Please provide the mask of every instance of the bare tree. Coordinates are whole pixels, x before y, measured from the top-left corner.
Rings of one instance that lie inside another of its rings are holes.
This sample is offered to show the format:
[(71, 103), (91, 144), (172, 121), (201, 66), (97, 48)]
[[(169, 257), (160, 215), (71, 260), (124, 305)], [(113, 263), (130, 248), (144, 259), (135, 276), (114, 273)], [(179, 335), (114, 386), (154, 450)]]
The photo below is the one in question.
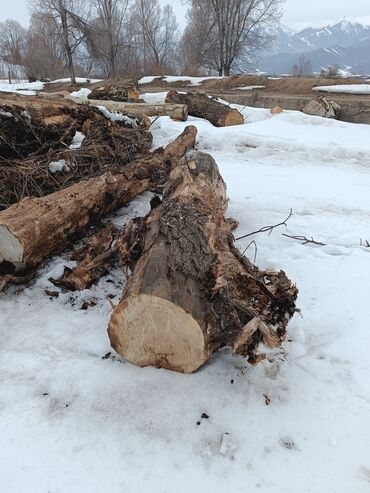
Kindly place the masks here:
[(73, 55), (82, 42), (86, 35), (86, 29), (88, 25), (84, 22), (82, 12), (86, 3), (81, 0), (31, 0), (31, 4), (34, 12), (41, 14), (48, 14), (53, 17), (55, 28), (59, 35), (60, 42), (62, 46), (67, 68), (73, 84), (76, 83), (75, 69)]
[(30, 79), (43, 78), (56, 78), (64, 75), (65, 71), (63, 60), (63, 49), (59, 41), (59, 33), (56, 31), (53, 17), (50, 13), (36, 14), (31, 15), (30, 27), (26, 34), (23, 58), (23, 63)]
[(231, 69), (239, 62), (245, 65), (251, 56), (253, 50), (264, 45), (268, 38), (267, 31), (268, 25), (278, 20), (281, 15), (281, 0), (188, 0), (190, 4), (189, 23), (189, 28), (196, 35), (208, 33), (207, 37), (203, 41), (201, 58), (207, 67), (218, 71), (220, 75), (230, 75)]
[(308, 59), (303, 53), (298, 59), (294, 65), (293, 65), (291, 73), (295, 76), (300, 78), (300, 77), (309, 75), (313, 72), (311, 63), (310, 59)]
[(129, 0), (93, 0), (94, 12), (94, 18), (91, 26), (89, 40), (91, 53), (104, 65), (106, 75), (113, 78), (117, 77), (117, 59), (125, 44), (124, 36), (125, 18), (128, 10)]
[(136, 0), (131, 11), (131, 21), (135, 27), (136, 32), (141, 46), (143, 62), (143, 68), (146, 72), (150, 67), (160, 71), (168, 64), (173, 54), (176, 41), (178, 27), (177, 26), (176, 18), (170, 5), (166, 5), (162, 10), (159, 5), (158, 0)]
[(340, 75), (340, 67), (337, 65), (333, 65), (335, 66), (329, 66), (321, 69), (321, 76), (324, 77), (334, 79), (334, 78), (338, 78)]
[(0, 52), (1, 56), (9, 62), (16, 65), (20, 65), (22, 62), (22, 58), (24, 46), (25, 36), (26, 30), (22, 27), (20, 23), (14, 20), (9, 19), (4, 22), (0, 23)]

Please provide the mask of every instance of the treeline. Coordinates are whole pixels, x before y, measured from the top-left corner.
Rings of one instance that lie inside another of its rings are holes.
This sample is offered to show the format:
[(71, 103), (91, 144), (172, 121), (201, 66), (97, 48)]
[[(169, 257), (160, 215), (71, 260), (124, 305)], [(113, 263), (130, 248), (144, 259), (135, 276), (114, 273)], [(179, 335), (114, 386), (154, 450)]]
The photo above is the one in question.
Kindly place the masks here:
[(8, 20), (0, 24), (0, 58), (9, 64), (23, 67), (29, 79), (54, 79), (68, 74), (74, 82), (77, 75), (92, 77), (135, 77), (145, 74), (185, 73), (194, 75), (207, 72), (229, 75), (233, 71), (242, 71), (250, 68), (258, 51), (270, 42), (269, 27), (281, 17), (281, 0), (188, 0), (187, 26), (182, 34), (179, 29), (177, 20), (171, 5), (161, 6), (157, 0), (30, 0), (31, 18), (28, 30), (15, 20)]

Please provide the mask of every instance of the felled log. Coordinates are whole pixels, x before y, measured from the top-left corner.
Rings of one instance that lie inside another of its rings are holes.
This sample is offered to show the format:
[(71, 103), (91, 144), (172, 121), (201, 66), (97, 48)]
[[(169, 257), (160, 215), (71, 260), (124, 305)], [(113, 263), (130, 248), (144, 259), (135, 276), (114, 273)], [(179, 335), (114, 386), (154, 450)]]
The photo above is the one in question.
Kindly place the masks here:
[(96, 121), (89, 120), (82, 125), (82, 131), (85, 137), (80, 148), (74, 149), (53, 150), (41, 156), (34, 156), (21, 160), (0, 162), (0, 210), (4, 209), (26, 197), (41, 197), (71, 185), (85, 179), (100, 175), (106, 172), (117, 173), (122, 172), (124, 166), (141, 156), (149, 152), (152, 144), (152, 135), (149, 131), (139, 128), (134, 129), (126, 128), (120, 123), (114, 123), (104, 118)]
[(142, 247), (132, 274), (126, 285), (122, 299), (112, 314), (108, 330), (112, 347), (129, 361), (139, 366), (153, 366), (188, 373), (194, 372), (210, 358), (213, 352), (222, 347), (229, 346), (237, 353), (248, 357), (252, 363), (263, 357), (257, 354), (259, 343), (274, 347), (280, 345), (285, 335), (288, 321), (294, 313), (297, 290), (283, 272), (261, 271), (240, 254), (234, 245), (231, 223), (224, 217), (227, 207), (226, 186), (212, 157), (206, 154), (195, 152), (186, 156), (172, 172), (165, 188), (162, 204), (151, 212), (145, 221), (142, 231)]
[(138, 99), (140, 95), (137, 86), (133, 82), (127, 81), (112, 85), (104, 85), (97, 87), (95, 87), (89, 95), (87, 99), (98, 100), (103, 100), (125, 102)]
[(173, 142), (164, 149), (160, 149), (151, 154), (131, 163), (125, 167), (124, 172), (116, 175), (110, 173), (78, 183), (72, 186), (41, 198), (26, 198), (17, 204), (0, 213), (0, 265), (8, 266), (11, 274), (14, 269), (31, 268), (38, 265), (48, 256), (65, 248), (73, 238), (79, 235), (90, 225), (97, 222), (106, 214), (122, 206), (144, 191), (166, 181), (173, 163), (194, 146), (197, 132), (195, 127), (190, 126)]
[(341, 114), (341, 106), (334, 101), (327, 100), (325, 97), (321, 96), (311, 100), (303, 107), (302, 112), (309, 115), (318, 116), (327, 118), (332, 119), (339, 119)]
[(206, 94), (193, 92), (181, 93), (173, 90), (169, 92), (166, 98), (166, 103), (177, 104), (183, 104), (187, 106), (189, 115), (201, 118), (206, 119), (216, 127), (223, 127), (236, 125), (240, 125), (244, 123), (244, 117), (239, 111), (208, 97)]
[(89, 100), (89, 104), (96, 106), (104, 106), (109, 110), (123, 113), (127, 115), (138, 117), (170, 116), (173, 119), (179, 121), (186, 121), (188, 118), (188, 114), (187, 107), (183, 104), (174, 104), (170, 103), (166, 104), (130, 103), (107, 101)]
[(46, 100), (36, 97), (25, 97), (6, 95), (6, 97), (0, 95), (0, 158), (4, 159), (23, 158), (31, 154), (40, 153), (50, 149), (65, 147), (70, 144), (77, 129), (87, 120), (96, 120), (105, 118), (95, 109), (87, 106), (77, 105), (71, 101), (60, 101)]

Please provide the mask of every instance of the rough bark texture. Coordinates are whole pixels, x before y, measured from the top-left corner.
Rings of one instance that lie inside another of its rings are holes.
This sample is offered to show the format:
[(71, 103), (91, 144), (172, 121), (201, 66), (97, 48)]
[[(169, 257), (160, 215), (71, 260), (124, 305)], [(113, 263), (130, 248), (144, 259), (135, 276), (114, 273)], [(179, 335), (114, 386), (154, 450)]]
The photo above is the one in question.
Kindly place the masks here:
[(104, 106), (111, 111), (121, 112), (127, 115), (135, 117), (146, 117), (165, 116), (169, 116), (173, 119), (179, 121), (186, 121), (188, 118), (188, 111), (186, 105), (182, 104), (158, 104), (136, 103), (129, 103), (110, 101), (89, 100), (89, 104), (96, 106)]
[(28, 198), (0, 213), (0, 265), (8, 266), (9, 270), (29, 268), (36, 266), (49, 255), (66, 247), (71, 239), (83, 232), (86, 227), (96, 222), (109, 212), (127, 203), (140, 193), (166, 181), (174, 160), (180, 159), (186, 151), (194, 146), (196, 137), (196, 127), (187, 127), (181, 135), (164, 149), (159, 150), (128, 165), (121, 174), (114, 175), (110, 173), (78, 183), (64, 190), (59, 191), (42, 198)]
[(187, 106), (189, 115), (206, 119), (216, 127), (223, 127), (227, 126), (240, 125), (244, 123), (244, 117), (240, 112), (214, 100), (208, 97), (206, 94), (189, 92), (189, 93), (182, 94), (175, 91), (170, 91), (166, 98), (166, 103), (172, 103), (183, 104)]
[(267, 346), (278, 346), (284, 338), (288, 321), (294, 313), (297, 291), (283, 272), (270, 272), (261, 271), (240, 254), (233, 243), (232, 224), (224, 215), (227, 207), (226, 186), (211, 155), (194, 152), (186, 156), (172, 172), (166, 186), (162, 204), (152, 211), (144, 222), (138, 237), (143, 239), (139, 249), (136, 241), (133, 272), (127, 283), (121, 302), (116, 308), (111, 318), (108, 331), (112, 347), (131, 362), (140, 366), (154, 366), (188, 373), (196, 370), (206, 362), (214, 351), (225, 346), (231, 346), (236, 353), (249, 357), (250, 362), (254, 363), (263, 356), (257, 354), (258, 344), (263, 341)]
[(125, 83), (121, 83), (118, 85), (106, 85), (95, 87), (89, 95), (87, 99), (98, 100), (107, 100), (112, 101), (125, 102), (139, 99), (140, 93), (136, 85), (132, 82), (127, 82)]

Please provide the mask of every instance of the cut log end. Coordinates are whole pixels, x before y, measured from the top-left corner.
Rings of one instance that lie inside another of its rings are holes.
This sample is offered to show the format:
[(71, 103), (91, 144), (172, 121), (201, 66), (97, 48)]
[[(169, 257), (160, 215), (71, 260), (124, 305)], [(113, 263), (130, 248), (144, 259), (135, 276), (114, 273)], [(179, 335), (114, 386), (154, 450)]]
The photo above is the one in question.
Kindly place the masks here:
[(237, 110), (235, 109), (231, 109), (226, 115), (223, 125), (221, 124), (220, 126), (226, 126), (224, 127), (240, 125), (244, 124), (244, 118), (242, 114)]
[(24, 250), (21, 244), (17, 238), (13, 235), (5, 225), (0, 225), (0, 262), (6, 262), (13, 265), (16, 269), (22, 267), (23, 256)]
[(145, 294), (141, 294), (126, 299), (115, 311), (111, 319), (108, 331), (112, 346), (119, 354), (124, 354), (127, 360), (140, 367), (152, 366), (187, 373), (192, 373), (202, 366), (209, 358), (209, 354), (204, 334), (199, 324), (192, 316), (179, 306), (165, 299)]

